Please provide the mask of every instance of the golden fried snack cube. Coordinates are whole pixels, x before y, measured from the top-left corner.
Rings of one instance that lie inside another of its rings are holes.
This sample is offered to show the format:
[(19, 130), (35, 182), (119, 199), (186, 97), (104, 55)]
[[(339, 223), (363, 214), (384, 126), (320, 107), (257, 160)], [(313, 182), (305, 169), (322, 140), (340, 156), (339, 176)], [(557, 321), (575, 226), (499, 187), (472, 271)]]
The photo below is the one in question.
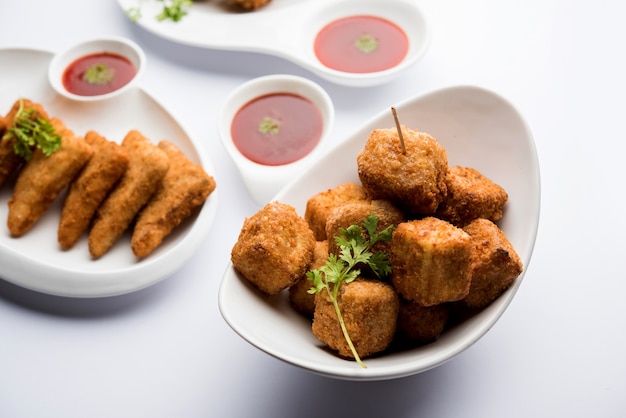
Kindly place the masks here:
[(443, 331), (447, 323), (450, 316), (450, 312), (449, 305), (444, 303), (431, 306), (423, 306), (415, 302), (400, 298), (400, 306), (396, 334), (396, 338), (400, 343), (413, 345), (418, 344), (423, 344), (437, 339)]
[(169, 168), (164, 176), (158, 189), (138, 215), (131, 239), (131, 248), (136, 257), (145, 257), (154, 251), (173, 230), (192, 214), (194, 210), (202, 206), (208, 197), (214, 190), (216, 186), (214, 178), (206, 173), (202, 166), (191, 161), (176, 145), (169, 141), (164, 140), (158, 143), (158, 148), (167, 154), (169, 161)]
[(61, 145), (57, 151), (47, 157), (39, 147), (34, 151), (31, 159), (25, 164), (18, 177), (11, 197), (8, 202), (9, 210), (7, 221), (7, 225), (12, 235), (18, 237), (27, 233), (48, 209), (62, 190), (66, 188), (90, 159), (93, 154), (93, 149), (82, 138), (75, 135), (71, 130), (67, 129), (59, 119), (53, 118), (50, 122), (61, 136)]
[[(359, 278), (352, 282), (340, 286), (338, 299), (339, 307), (344, 320), (347, 331), (359, 357), (364, 358), (386, 350), (392, 342), (395, 334), (399, 308), (398, 296), (392, 286), (382, 281)], [(327, 292), (324, 290), (316, 294), (315, 309), (312, 330), (315, 337), (342, 356), (346, 358), (355, 358), (344, 336), (333, 304)]]
[(446, 153), (444, 148), (440, 146), (436, 139), (428, 134), (409, 129), (403, 126), (401, 131), (403, 135), (406, 151), (403, 152), (397, 129), (380, 129), (372, 131), (363, 148), (357, 157), (358, 174), (364, 188), (369, 197), (373, 199), (388, 199), (406, 212), (411, 214), (430, 215), (434, 213), (445, 196), (447, 188), (446, 179), (448, 164)]
[(313, 259), (315, 240), (313, 233), (304, 219), (300, 217), (292, 206), (274, 201), (267, 204), (255, 214), (245, 220), (237, 241), (231, 251), (231, 260), (234, 267), (240, 273), (251, 283), (263, 292), (269, 295), (277, 294), (295, 284), (308, 270)]
[(14, 103), (12, 107), (4, 119), (6, 137), (0, 141), (0, 188), (9, 176), (17, 171), (24, 161), (24, 158), (14, 153), (14, 146), (18, 141), (16, 137), (11, 134), (9, 130), (14, 126), (15, 118), (21, 106), (26, 110), (32, 110), (33, 112), (30, 118), (35, 120), (39, 118), (49, 120), (49, 116), (41, 104), (33, 102), (28, 99), (20, 99)]
[(469, 271), (472, 252), (472, 245), (470, 236), (464, 231), (445, 221), (432, 217), (428, 217), (423, 219), (406, 222), (399, 224), (393, 236), (391, 248), (391, 264), (392, 268), (391, 281), (398, 293), (408, 300), (412, 300), (424, 306), (431, 306), (462, 299), (468, 294), (470, 286), (470, 276)]
[(504, 188), (492, 181), (477, 170), (473, 168), (458, 166), (454, 166), (449, 168), (446, 179), (447, 183), (447, 194), (437, 211), (435, 216), (448, 221), (458, 226), (462, 226), (478, 218), (483, 218), (496, 221), (503, 217), (503, 208), (508, 199), (508, 195)]
[(477, 219), (464, 227), (465, 232), (469, 234), (474, 249), (472, 253), (470, 271), (471, 284), (469, 294), (462, 300), (466, 305), (473, 308), (482, 308), (490, 303), (509, 287), (521, 273), (523, 269), (523, 263), (502, 230), (494, 223), (486, 219)]
[(327, 239), (326, 232), (326, 224), (334, 209), (346, 203), (354, 201), (364, 201), (368, 199), (362, 186), (353, 182), (349, 182), (340, 185), (332, 189), (328, 189), (313, 196), (307, 201), (304, 217), (308, 223), (315, 235), (316, 240), (322, 241)]
[(129, 162), (128, 157), (122, 146), (105, 138), (94, 131), (88, 131), (85, 136), (85, 141), (94, 149), (94, 155), (76, 178), (72, 182), (62, 208), (57, 235), (57, 239), (62, 249), (68, 249), (74, 246), (80, 237), (88, 228), (97, 209), (127, 169)]
[[(292, 306), (295, 310), (308, 317), (313, 317), (315, 302), (315, 295), (308, 292), (313, 286), (313, 282), (307, 279), (306, 274), (293, 285), (289, 289), (289, 300)], [(325, 265), (328, 259), (329, 254), (327, 241), (318, 241), (315, 243), (313, 260), (308, 270), (313, 270), (321, 267)]]
[[(326, 234), (328, 237), (329, 252), (339, 255), (340, 250), (334, 238), (340, 235), (340, 229), (345, 229), (354, 224), (361, 226), (365, 218), (371, 214), (377, 215), (378, 219), (377, 233), (391, 225), (395, 226), (402, 222), (406, 219), (404, 213), (389, 201), (385, 200), (367, 200), (347, 203), (335, 209), (327, 221), (326, 230)], [(384, 242), (382, 241), (376, 244), (374, 251), (390, 254), (391, 246), (391, 242)], [(367, 237), (367, 231), (362, 227), (363, 235)]]

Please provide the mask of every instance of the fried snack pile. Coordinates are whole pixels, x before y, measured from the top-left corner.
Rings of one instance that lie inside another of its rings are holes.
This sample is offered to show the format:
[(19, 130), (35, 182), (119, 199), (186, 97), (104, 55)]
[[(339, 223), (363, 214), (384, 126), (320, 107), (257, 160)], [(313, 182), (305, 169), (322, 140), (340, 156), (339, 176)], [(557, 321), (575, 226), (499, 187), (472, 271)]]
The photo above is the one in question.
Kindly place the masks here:
[[(87, 132), (83, 138), (66, 127), (60, 119), (49, 117), (42, 105), (26, 99), (19, 99), (5, 117), (0, 118), (0, 188), (10, 176), (16, 176), (13, 192), (8, 201), (9, 208), (7, 226), (12, 236), (17, 238), (26, 234), (47, 211), (58, 196), (67, 188), (59, 219), (57, 239), (62, 250), (72, 249), (83, 234), (88, 233), (88, 249), (93, 259), (101, 257), (115, 244), (126, 231), (132, 230), (131, 249), (137, 258), (144, 258), (153, 252), (171, 232), (203, 204), (216, 187), (214, 179), (204, 171), (202, 167), (188, 159), (173, 143), (165, 140), (156, 145), (136, 130), (130, 130), (119, 145), (94, 131)], [(32, 157), (27, 160), (13, 152), (18, 139), (10, 133), (19, 107), (28, 110), (28, 118), (49, 121), (61, 138), (60, 148), (48, 156), (33, 146)]]
[(449, 165), (445, 151), (432, 136), (403, 126), (404, 152), (396, 128), (373, 130), (356, 160), (360, 183), (346, 183), (310, 196), (303, 217), (296, 214), (294, 208), (279, 202), (271, 202), (245, 221), (231, 258), (234, 268), (264, 293), (275, 294), (286, 291), (293, 309), (311, 319), (312, 333), (342, 358), (355, 359), (341, 330), (337, 315), (327, 292), (309, 293), (312, 283), (304, 272), (320, 268), (331, 255), (341, 256), (336, 239), (340, 232), (374, 214), (379, 220), (375, 234), (391, 225), (394, 231), (390, 242), (379, 241), (373, 248), (389, 256), (391, 275), (380, 280), (368, 266), (359, 266), (360, 276), (349, 283), (342, 282), (338, 290), (338, 302), (346, 327), (359, 357), (368, 357), (395, 348), (416, 347), (436, 340), (446, 328), (488, 305), (512, 285), (523, 269), (521, 259), (496, 222), (501, 219), (508, 196), (503, 188), (473, 168)]

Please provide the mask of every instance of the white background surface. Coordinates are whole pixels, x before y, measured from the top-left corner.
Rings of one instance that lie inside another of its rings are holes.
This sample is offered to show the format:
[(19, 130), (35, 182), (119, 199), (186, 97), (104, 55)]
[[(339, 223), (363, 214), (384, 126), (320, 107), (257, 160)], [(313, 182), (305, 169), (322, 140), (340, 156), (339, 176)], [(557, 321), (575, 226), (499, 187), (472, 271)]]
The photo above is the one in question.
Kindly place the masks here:
[[(84, 38), (112, 35), (129, 36), (144, 48), (149, 60), (142, 86), (168, 107), (194, 135), (200, 137), (215, 166), (220, 198), (216, 222), (196, 256), (175, 275), (148, 289), (116, 298), (83, 300), (46, 296), (0, 281), (0, 417), (291, 417), (343, 416), (427, 417), (617, 417), (626, 415), (626, 320), (624, 251), (626, 199), (624, 195), (624, 104), (626, 65), (624, 50), (626, 5), (619, 1), (496, 0), (456, 1), (418, 0), (433, 27), (432, 45), (423, 60), (397, 80), (379, 87), (357, 89), (328, 84), (282, 59), (255, 54), (205, 50), (178, 45), (151, 35), (129, 21), (113, 0), (4, 1), (0, 10), (0, 47), (25, 46), (58, 50)], [(476, 84), (498, 92), (518, 106), (535, 134), (542, 173), (542, 213), (535, 253), (516, 298), (497, 325), (469, 350), (442, 366), (417, 376), (390, 381), (361, 383), (329, 379), (307, 373), (265, 355), (241, 340), (223, 321), (216, 306), (219, 283), (243, 219), (258, 210), (246, 191), (218, 138), (216, 116), (223, 100), (238, 84), (257, 76), (282, 72), (310, 77), (324, 86), (335, 102), (337, 116), (332, 141), (339, 141), (380, 110), (413, 95), (456, 84)]]

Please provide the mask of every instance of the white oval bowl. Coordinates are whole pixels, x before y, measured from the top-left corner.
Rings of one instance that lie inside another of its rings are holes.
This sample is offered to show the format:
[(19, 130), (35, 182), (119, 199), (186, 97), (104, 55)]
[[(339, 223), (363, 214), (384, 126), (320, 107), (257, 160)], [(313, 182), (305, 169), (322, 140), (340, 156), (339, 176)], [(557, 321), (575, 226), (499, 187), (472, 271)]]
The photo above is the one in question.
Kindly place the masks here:
[[(48, 68), (48, 78), (51, 85), (58, 93), (70, 99), (78, 101), (94, 101), (106, 99), (120, 95), (136, 86), (144, 70), (146, 58), (143, 50), (134, 42), (128, 39), (121, 37), (110, 37), (83, 41), (65, 50), (54, 55)], [(63, 75), (68, 66), (78, 59), (85, 56), (104, 52), (120, 55), (128, 59), (133, 64), (136, 69), (136, 73), (130, 82), (116, 90), (105, 94), (90, 96), (77, 95), (68, 91), (63, 84)]]
[[(234, 331), (251, 344), (275, 358), (317, 374), (348, 380), (385, 380), (416, 374), (445, 363), (471, 346), (493, 327), (512, 301), (528, 268), (535, 242), (540, 212), (540, 181), (538, 159), (531, 131), (515, 107), (505, 99), (485, 89), (469, 86), (462, 86), (440, 90), (405, 101), (396, 106), (400, 120), (405, 126), (432, 134), (446, 150), (450, 164), (474, 167), (506, 189), (509, 195), (504, 217), (499, 224), (518, 253), (524, 265), (524, 270), (511, 287), (482, 311), (447, 330), (435, 342), (408, 350), (393, 352), (363, 360), (367, 366), (364, 370), (355, 362), (342, 359), (330, 352), (312, 335), (310, 322), (291, 308), (286, 291), (276, 296), (264, 296), (250, 284), (230, 264), (226, 269), (219, 291), (219, 308), (224, 319)], [(359, 182), (356, 164), (356, 157), (373, 129), (395, 127), (390, 110), (385, 110), (332, 150), (275, 196), (276, 200), (294, 206), (300, 215), (304, 214), (307, 201), (312, 195), (349, 181)]]
[[(283, 187), (293, 178), (303, 172), (308, 165), (319, 155), (325, 144), (334, 121), (334, 106), (327, 92), (319, 85), (305, 78), (289, 75), (271, 75), (253, 79), (237, 87), (226, 99), (219, 115), (218, 124), (219, 133), (223, 144), (236, 166), (249, 192), (254, 200), (261, 205), (266, 203)], [(307, 99), (317, 106), (321, 113), (323, 122), (323, 130), (319, 141), (313, 150), (304, 157), (292, 163), (274, 166), (259, 164), (248, 159), (238, 150), (233, 141), (231, 133), (231, 124), (237, 112), (246, 104), (255, 98), (274, 93), (289, 93), (298, 95)]]
[[(414, 2), (398, 0), (394, 1), (362, 0), (349, 0), (341, 2), (333, 2), (315, 13), (308, 19), (303, 32), (303, 43), (308, 42), (309, 48), (303, 49), (303, 55), (298, 54), (294, 55), (302, 60), (302, 65), (306, 66), (321, 77), (329, 81), (354, 87), (364, 87), (387, 83), (415, 64), (426, 52), (430, 43), (430, 30), (426, 19), (424, 15)], [(313, 45), (318, 33), (327, 25), (339, 19), (357, 15), (365, 15), (378, 17), (393, 23), (403, 30), (407, 37), (409, 42), (407, 54), (400, 63), (388, 69), (374, 72), (354, 73), (332, 69), (321, 63), (316, 54)]]

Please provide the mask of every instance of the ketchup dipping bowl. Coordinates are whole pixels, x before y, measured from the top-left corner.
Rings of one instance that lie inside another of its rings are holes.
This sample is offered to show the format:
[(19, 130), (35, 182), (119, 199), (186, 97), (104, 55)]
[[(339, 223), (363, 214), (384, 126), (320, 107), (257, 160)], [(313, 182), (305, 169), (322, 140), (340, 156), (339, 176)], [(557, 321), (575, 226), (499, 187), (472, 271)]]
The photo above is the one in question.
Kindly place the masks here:
[(145, 67), (145, 55), (142, 49), (133, 41), (120, 37), (114, 37), (90, 40), (79, 43), (62, 52), (56, 54), (51, 61), (48, 70), (48, 76), (51, 86), (60, 94), (70, 99), (80, 101), (92, 101), (106, 99), (119, 95), (135, 86)]
[(252, 198), (260, 205), (264, 205), (293, 178), (298, 176), (316, 157), (321, 151), (334, 121), (334, 106), (328, 94), (317, 84), (305, 78), (289, 75), (271, 75), (253, 79), (239, 86), (227, 98), (219, 116), (219, 133), (225, 148), (233, 160)]

